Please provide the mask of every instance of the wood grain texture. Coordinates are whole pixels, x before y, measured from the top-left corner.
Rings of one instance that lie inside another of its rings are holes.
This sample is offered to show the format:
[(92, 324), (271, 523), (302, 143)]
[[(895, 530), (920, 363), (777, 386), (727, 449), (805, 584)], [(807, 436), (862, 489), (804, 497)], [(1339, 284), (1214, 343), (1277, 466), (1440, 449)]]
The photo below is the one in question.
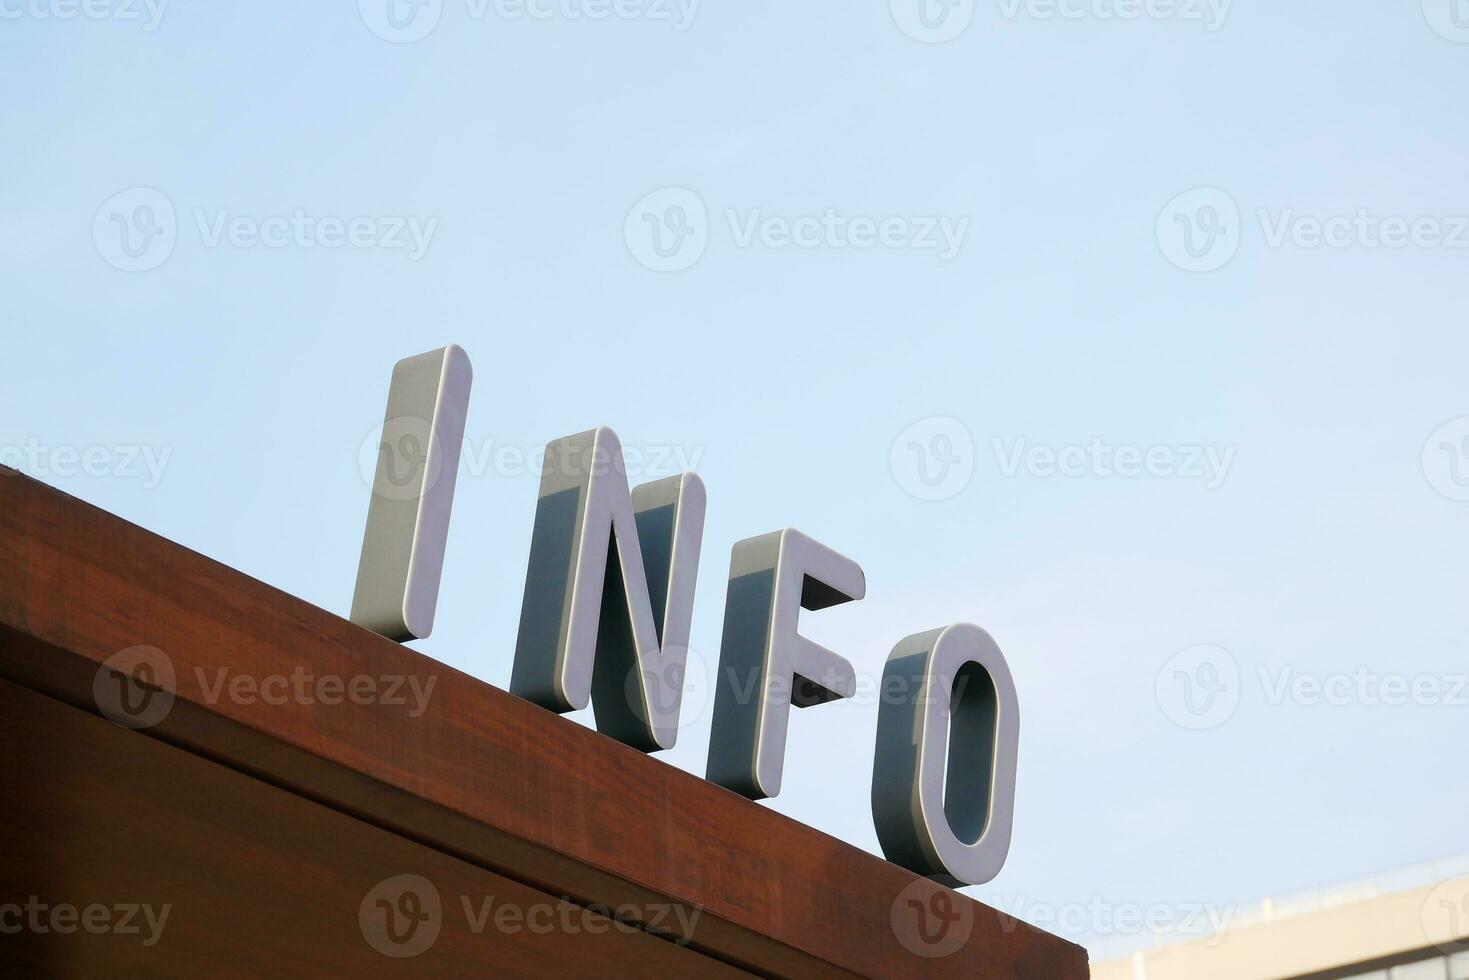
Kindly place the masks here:
[[(539, 891), (587, 904), (678, 905), (700, 913), (689, 947), (731, 965), (771, 975), (1086, 978), (1084, 950), (598, 734), (23, 476), (0, 474), (0, 675), (94, 712), (93, 682), (101, 663), (122, 649), (145, 644), (165, 652), (177, 678), (173, 710), (145, 733)], [(433, 690), (426, 712), (413, 718), (406, 706), (354, 702), (273, 704), (219, 694), (219, 676), (289, 677), (300, 667), (319, 677), (402, 677)], [(964, 911), (969, 937), (956, 952), (940, 957), (916, 955), (917, 926), (902, 919), (914, 889), (921, 902)]]
[[(88, 977), (92, 976), (374, 978), (543, 977), (552, 963), (558, 975), (602, 976), (614, 962), (619, 976), (739, 978), (750, 974), (386, 831), (9, 682), (0, 682), (0, 834), (0, 967), (6, 976)], [(360, 911), (407, 874), (421, 899), (434, 896), (429, 919), (401, 926), (398, 944)], [(90, 931), (66, 909), (101, 906)], [(126, 911), (145, 905), (153, 914)]]

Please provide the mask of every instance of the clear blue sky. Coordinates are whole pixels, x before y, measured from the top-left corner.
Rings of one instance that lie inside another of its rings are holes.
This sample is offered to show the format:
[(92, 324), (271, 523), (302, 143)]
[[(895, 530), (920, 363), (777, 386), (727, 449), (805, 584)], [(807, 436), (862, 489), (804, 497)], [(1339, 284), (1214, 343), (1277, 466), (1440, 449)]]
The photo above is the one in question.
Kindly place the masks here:
[[(1020, 688), (1023, 722), (1015, 844), (1003, 875), (971, 893), (1002, 904), (1234, 902), (1463, 850), (1466, 790), (1453, 788), (1469, 703), (1376, 704), (1357, 682), (1343, 705), (1270, 695), (1281, 676), (1400, 675), (1452, 684), (1469, 669), (1463, 622), (1469, 504), (1455, 499), (1462, 428), (1429, 435), (1469, 413), (1465, 309), (1469, 200), (1469, 49), (1436, 1), (1243, 3), (1214, 14), (1105, 18), (1112, 0), (1079, 0), (1051, 19), (1043, 2), (982, 1), (946, 43), (884, 0), (828, 7), (756, 1), (628, 7), (636, 18), (535, 18), (459, 0), (417, 12), (439, 20), (420, 41), (399, 44), (373, 4), (168, 4), (159, 22), (45, 18), (57, 0), (0, 0), (4, 386), (0, 386), (0, 444), (12, 465), (29, 444), (52, 472), (58, 448), (145, 446), (169, 456), (157, 483), (118, 463), (100, 475), (36, 476), (334, 612), (347, 613), (368, 499), (357, 451), (380, 417), (394, 360), (457, 341), (475, 361), (470, 447), (526, 449), (604, 423), (629, 446), (682, 451), (710, 488), (693, 646), (716, 656), (729, 547), (739, 538), (793, 525), (860, 561), (870, 586), (863, 602), (806, 616), (803, 628), (872, 676), (905, 634), (960, 620), (981, 623), (1005, 649)], [(500, 687), (507, 687), (537, 484), (525, 466), (492, 463), (460, 478), (436, 633), (417, 648)], [(864, 848), (876, 849), (868, 799), (876, 706), (868, 700), (795, 713), (783, 795), (768, 805)], [(1237, 708), (1201, 731), (1176, 723), (1174, 654), (1203, 643), (1220, 646)], [(1073, 450), (1162, 447), (1154, 472), (1127, 477)], [(708, 711), (664, 759), (702, 774)], [(133, 188), (155, 188), (173, 209), (172, 234), (120, 251), (121, 230), (167, 228), (156, 197)], [(1191, 446), (1229, 454), (1220, 481), (1188, 475)], [(321, 221), (360, 219), (360, 245), (323, 246)], [(1421, 219), (1416, 242), (1372, 248), (1380, 232)], [(660, 272), (646, 214), (678, 250)], [(1338, 246), (1313, 244), (1312, 224), (1337, 216)], [(1082, 475), (1053, 473), (1035, 447), (1067, 456)], [(889, 218), (889, 242), (852, 240)], [(958, 249), (916, 247), (945, 228)]]

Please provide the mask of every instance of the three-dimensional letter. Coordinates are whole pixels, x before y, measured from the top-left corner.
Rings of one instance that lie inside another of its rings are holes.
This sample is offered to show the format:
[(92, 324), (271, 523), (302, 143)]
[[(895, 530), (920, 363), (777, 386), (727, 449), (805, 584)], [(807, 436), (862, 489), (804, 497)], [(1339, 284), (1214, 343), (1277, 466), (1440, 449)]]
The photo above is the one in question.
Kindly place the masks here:
[(592, 701), (598, 730), (644, 751), (672, 748), (677, 737), (691, 616), (706, 504), (704, 483), (692, 472), (629, 489), (620, 443), (612, 430), (603, 427), (549, 443), (542, 473), (510, 691), (559, 713), (582, 708)]
[(393, 371), (351, 613), (351, 621), (396, 641), (427, 638), (433, 627), (472, 378), (471, 362), (462, 348), (454, 345), (399, 361)]
[(994, 879), (1004, 864), (1011, 842), (1019, 732), (1018, 698), (1010, 670), (996, 642), (979, 626), (960, 624), (909, 636), (895, 646), (884, 669), (872, 790), (873, 815), (882, 850), (889, 860), (949, 886), (980, 884)]
[(706, 778), (753, 799), (776, 796), (780, 792), (790, 706), (805, 707), (855, 695), (856, 682), (853, 668), (843, 657), (797, 634), (799, 609), (817, 610), (864, 597), (866, 579), (858, 564), (795, 530), (787, 529), (740, 541), (732, 553)]

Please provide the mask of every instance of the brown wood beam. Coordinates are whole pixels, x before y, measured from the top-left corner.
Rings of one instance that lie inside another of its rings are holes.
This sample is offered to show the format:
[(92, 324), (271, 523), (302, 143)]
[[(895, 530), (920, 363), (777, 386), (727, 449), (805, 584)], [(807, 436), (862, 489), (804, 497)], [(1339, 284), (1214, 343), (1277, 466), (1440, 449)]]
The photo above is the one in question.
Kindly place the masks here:
[[(688, 946), (728, 965), (774, 975), (1071, 978), (1087, 977), (1086, 951), (687, 773), (667, 765), (10, 470), (0, 476), (0, 676), (92, 712), (97, 667), (122, 649), (144, 644), (164, 651), (175, 669), (177, 698), (166, 718), (146, 734), (531, 888), (585, 905), (681, 906), (700, 913)], [(300, 667), (316, 677), (403, 677), (434, 689), (423, 715), (380, 703), (284, 704), (211, 696), (220, 671), (252, 678), (289, 677)], [(893, 910), (909, 889), (967, 911), (972, 924), (960, 950), (941, 957), (916, 956), (917, 926)]]

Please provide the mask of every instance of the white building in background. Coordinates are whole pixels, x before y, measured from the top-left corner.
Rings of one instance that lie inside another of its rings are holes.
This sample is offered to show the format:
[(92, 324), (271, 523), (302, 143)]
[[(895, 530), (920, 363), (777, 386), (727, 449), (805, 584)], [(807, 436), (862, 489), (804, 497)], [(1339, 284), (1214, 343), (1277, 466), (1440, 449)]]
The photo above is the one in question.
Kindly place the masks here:
[(1221, 934), (1171, 944), (1164, 939), (1126, 952), (1109, 943), (1090, 944), (1093, 980), (1419, 980), (1469, 980), (1469, 854), (1455, 858), (1414, 866), (1311, 892), (1266, 899), (1250, 907), (1235, 910)]

